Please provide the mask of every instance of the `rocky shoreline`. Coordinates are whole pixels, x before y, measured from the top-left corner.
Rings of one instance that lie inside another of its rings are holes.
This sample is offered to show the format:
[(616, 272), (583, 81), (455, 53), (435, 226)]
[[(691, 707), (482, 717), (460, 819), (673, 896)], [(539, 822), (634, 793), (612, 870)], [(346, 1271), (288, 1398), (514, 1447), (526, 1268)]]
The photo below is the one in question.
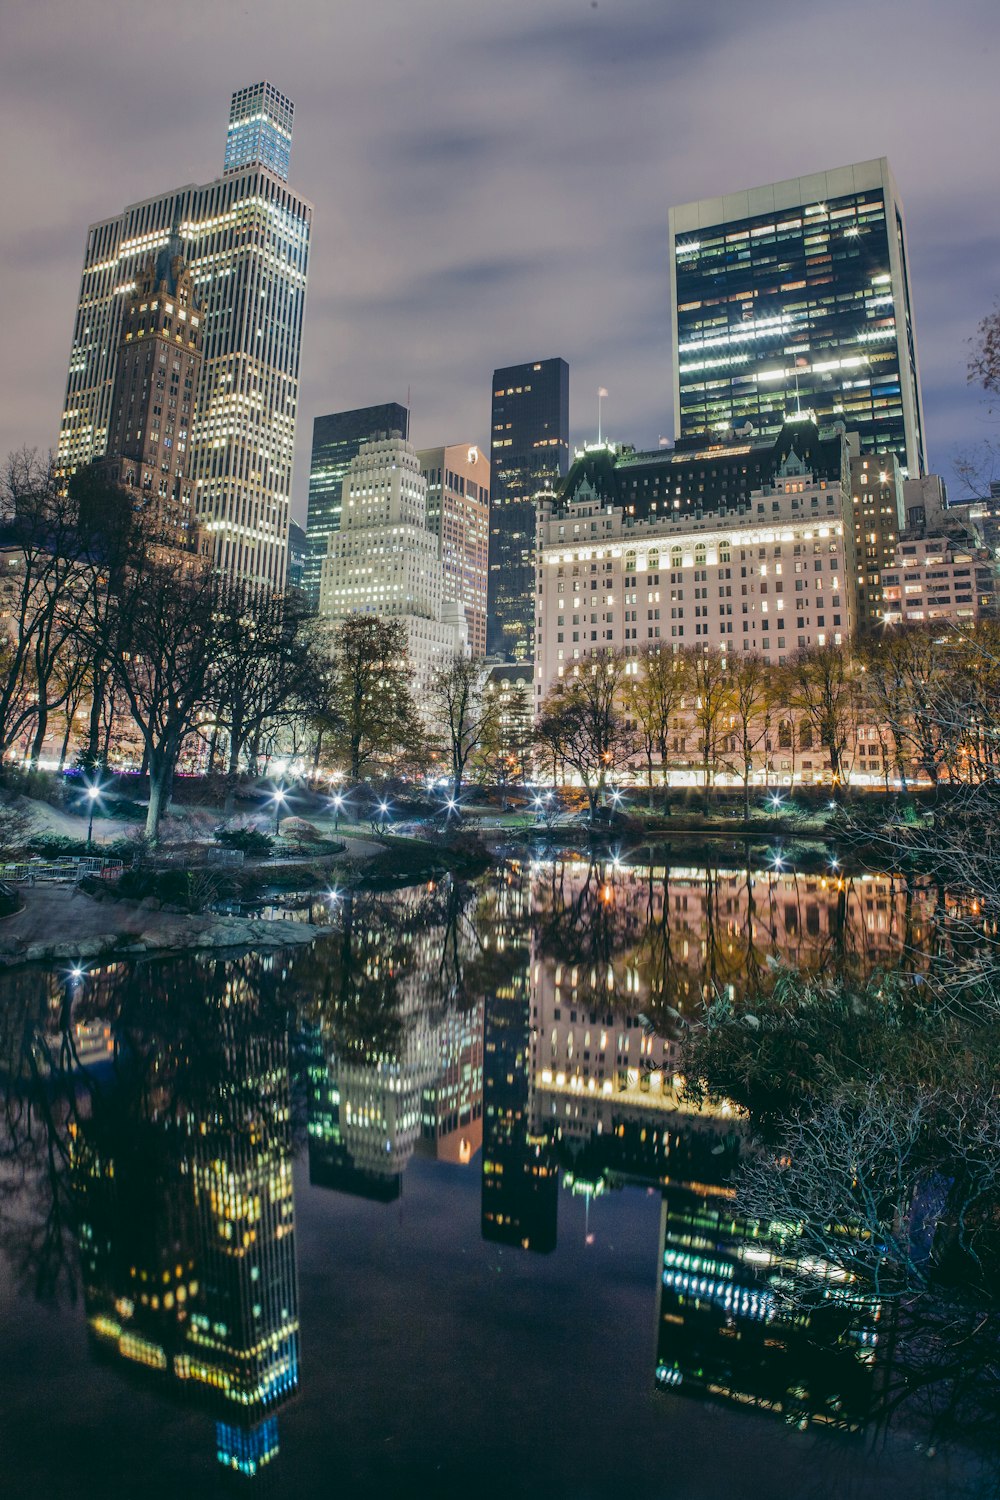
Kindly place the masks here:
[(293, 919), (269, 919), (204, 913), (194, 914), (156, 909), (153, 903), (120, 900), (99, 902), (75, 888), (54, 885), (22, 889), (23, 909), (0, 921), (0, 969), (38, 962), (91, 960), (106, 957), (221, 949), (269, 949), (307, 944), (331, 928)]

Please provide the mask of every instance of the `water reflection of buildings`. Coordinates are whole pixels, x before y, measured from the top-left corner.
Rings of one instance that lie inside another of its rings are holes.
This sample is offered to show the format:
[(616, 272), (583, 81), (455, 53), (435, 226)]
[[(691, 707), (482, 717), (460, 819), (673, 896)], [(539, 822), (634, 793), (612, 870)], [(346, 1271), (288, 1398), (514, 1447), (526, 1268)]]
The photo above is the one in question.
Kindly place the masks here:
[(485, 926), (490, 944), (506, 959), (486, 999), (484, 1039), (484, 1114), (482, 1174), (482, 1237), (489, 1242), (545, 1253), (553, 1251), (557, 1242), (558, 1168), (550, 1140), (532, 1127), (532, 1056), (530, 906), (530, 880), (520, 868), (512, 865), (494, 877)]
[[(530, 1117), (523, 1133), (562, 1173), (565, 1186), (590, 1198), (629, 1184), (658, 1188), (662, 1194), (656, 1380), (658, 1388), (766, 1408), (794, 1421), (860, 1426), (873, 1402), (878, 1303), (827, 1265), (806, 1254), (796, 1226), (760, 1225), (736, 1215), (731, 1181), (741, 1145), (741, 1125), (727, 1108), (692, 1111), (678, 1094), (670, 1043), (654, 1029), (650, 1017), (724, 987), (750, 984), (771, 956), (809, 969), (835, 958), (882, 960), (923, 939), (927, 912), (887, 877), (853, 881), (782, 874), (631, 867), (575, 861), (534, 871), (532, 948), (527, 967), (531, 1020), (528, 1076), (521, 1086)], [(489, 1114), (490, 1008), (487, 1012), (487, 1133)]]
[(595, 992), (590, 1011), (602, 1009), (601, 999), (633, 1013), (666, 1004), (681, 1010), (703, 997), (730, 987), (735, 994), (758, 981), (774, 960), (812, 972), (834, 963), (849, 971), (879, 963), (899, 966), (927, 947), (934, 909), (932, 894), (890, 875), (804, 874), (775, 869), (677, 867), (572, 859), (536, 869), (533, 888), (542, 969), (534, 985), (547, 999), (556, 987), (555, 970), (577, 967), (576, 989)]
[(98, 1350), (158, 1375), (173, 1389), (201, 1397), (216, 1411), (216, 1457), (229, 1469), (253, 1476), (278, 1453), (277, 1410), (298, 1384), (298, 1323), (292, 1178), (287, 1029), (279, 1017), (266, 1014), (261, 990), (270, 982), (271, 959), (249, 959), (192, 964), (188, 973), (172, 973), (170, 1007), (161, 1003), (118, 1027), (119, 1059), (111, 1084), (93, 1090), (91, 1110), (77, 1121), (72, 1137), (71, 1166), (78, 1207), (78, 1233), (89, 1332)]
[(694, 1152), (682, 1175), (669, 1175), (663, 1186), (656, 1378), (659, 1389), (766, 1409), (802, 1427), (814, 1422), (857, 1430), (866, 1422), (874, 1401), (879, 1317), (879, 1302), (838, 1268), (807, 1253), (796, 1225), (762, 1224), (737, 1214), (723, 1153)]
[(451, 1002), (441, 960), (448, 914), (432, 902), (433, 892), (408, 892), (387, 896), (349, 896), (343, 904), (340, 933), (323, 952), (324, 980), (310, 1033), (309, 1147), (310, 1181), (317, 1185), (389, 1203), (401, 1194), (403, 1170), (415, 1150), (466, 1165), (479, 1148), (482, 1124), (482, 1000), (464, 1009)]

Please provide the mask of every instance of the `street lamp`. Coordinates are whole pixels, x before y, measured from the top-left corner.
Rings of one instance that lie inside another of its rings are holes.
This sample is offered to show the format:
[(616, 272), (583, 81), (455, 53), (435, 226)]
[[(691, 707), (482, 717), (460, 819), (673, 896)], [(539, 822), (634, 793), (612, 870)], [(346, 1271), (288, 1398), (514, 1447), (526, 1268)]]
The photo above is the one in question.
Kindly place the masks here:
[(88, 852), (92, 847), (92, 838), (94, 818), (98, 802), (102, 794), (102, 787), (97, 784), (91, 784), (86, 789), (86, 794), (89, 804), (89, 812), (87, 842)]
[(335, 811), (335, 831), (339, 831), (339, 823), (344, 805), (344, 798), (342, 794), (338, 793), (334, 793), (332, 797), (332, 804)]
[(284, 789), (279, 787), (274, 791), (272, 799), (275, 805), (275, 836), (278, 837), (282, 806), (287, 802), (287, 794)]

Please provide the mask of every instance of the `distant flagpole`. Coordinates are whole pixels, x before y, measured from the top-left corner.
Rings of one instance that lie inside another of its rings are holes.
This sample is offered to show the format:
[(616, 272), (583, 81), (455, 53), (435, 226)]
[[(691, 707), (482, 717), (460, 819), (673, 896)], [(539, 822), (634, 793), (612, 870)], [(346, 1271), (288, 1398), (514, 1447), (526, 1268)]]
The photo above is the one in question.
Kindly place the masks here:
[(598, 445), (602, 440), (602, 400), (608, 396), (608, 390), (602, 386), (598, 388)]

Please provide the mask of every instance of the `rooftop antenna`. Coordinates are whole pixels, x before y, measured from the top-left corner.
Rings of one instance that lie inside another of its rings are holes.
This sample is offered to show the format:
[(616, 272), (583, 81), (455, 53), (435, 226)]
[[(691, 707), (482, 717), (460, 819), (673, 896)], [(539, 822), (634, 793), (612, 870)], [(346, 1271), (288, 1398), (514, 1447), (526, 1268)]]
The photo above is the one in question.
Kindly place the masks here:
[(602, 440), (602, 400), (608, 397), (608, 390), (601, 385), (598, 389), (598, 445), (600, 445)]
[(411, 386), (408, 384), (406, 400), (406, 431), (404, 435), (405, 440), (409, 442), (410, 414), (411, 392)]

